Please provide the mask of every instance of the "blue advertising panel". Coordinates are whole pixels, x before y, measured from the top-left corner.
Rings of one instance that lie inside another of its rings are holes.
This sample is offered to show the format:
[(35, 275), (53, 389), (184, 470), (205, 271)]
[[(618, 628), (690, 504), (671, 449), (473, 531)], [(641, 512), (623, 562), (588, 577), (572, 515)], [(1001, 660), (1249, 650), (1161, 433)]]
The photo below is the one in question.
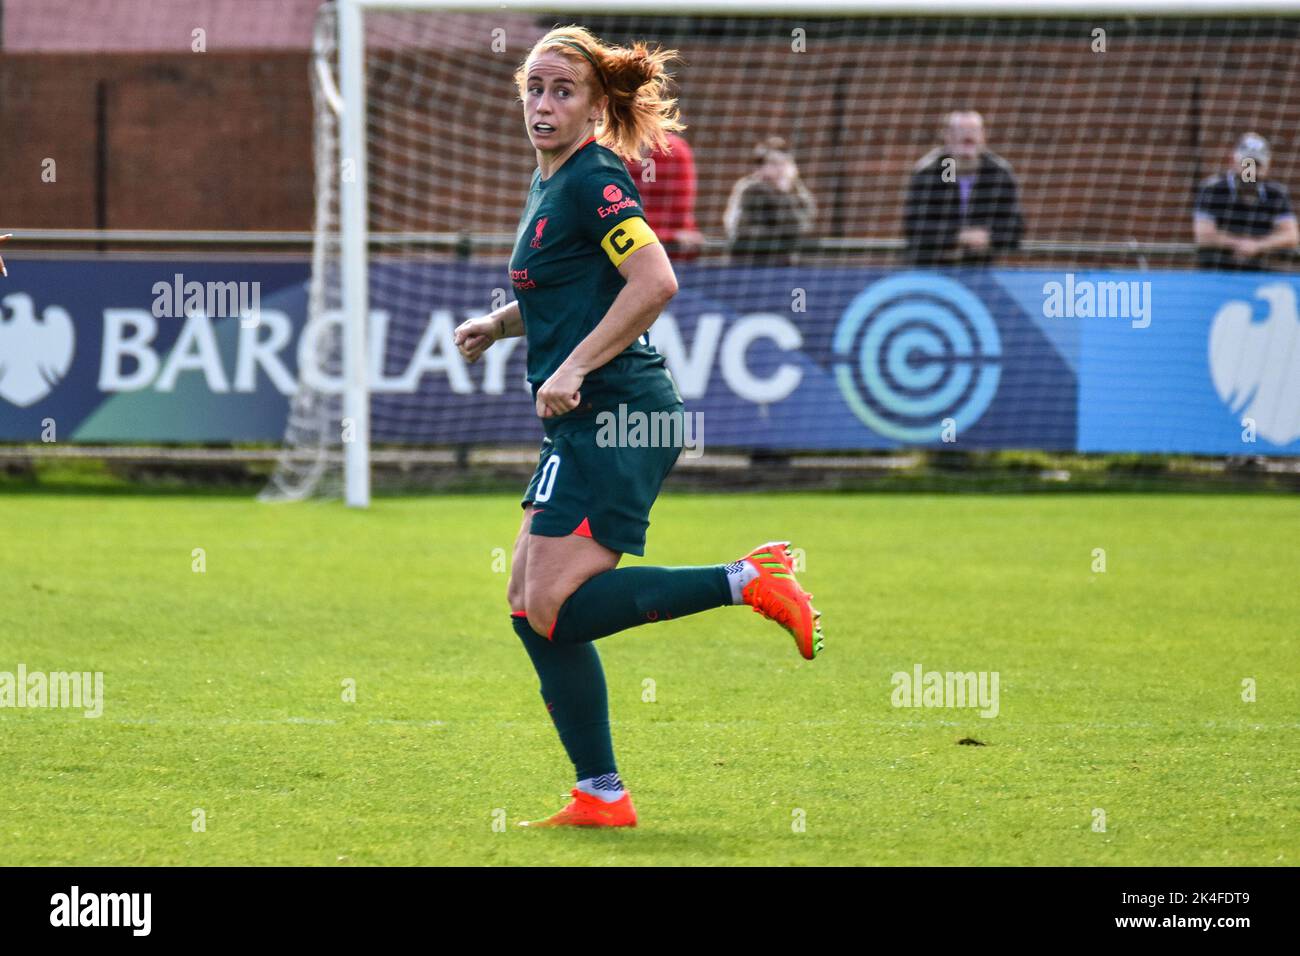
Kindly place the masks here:
[[(797, 449), (885, 449), (903, 446), (1263, 454), (1300, 454), (1300, 325), (1295, 278), (1274, 274), (996, 270), (922, 271), (809, 267), (733, 268), (694, 264), (677, 267), (680, 291), (650, 331), (692, 411), (702, 413), (710, 447)], [(342, 387), (338, 363), (319, 363), (319, 346), (341, 331), (338, 312), (307, 319), (307, 261), (14, 261), (0, 294), (0, 441), (40, 441), (54, 426), (59, 442), (279, 441), (299, 382), (330, 394)], [(466, 317), (485, 314), (510, 286), (499, 263), (372, 262), (371, 323), (372, 440), (392, 443), (533, 442), (542, 434), (524, 383), (525, 343), (501, 341), (477, 365), (466, 366), (451, 343), (452, 329)]]
[[(186, 261), (11, 261), (10, 275), (0, 283), (0, 440), (39, 441), (53, 428), (57, 441), (211, 441), (276, 440), (283, 437), (289, 399), (280, 386), (293, 389), (298, 367), (288, 344), (297, 337), (303, 322), (309, 266), (305, 263), (245, 263)], [(238, 313), (241, 287), (247, 306), (261, 308), (259, 328), (243, 329)], [(282, 367), (264, 359), (276, 350), (248, 348), (271, 338), (283, 338)], [(193, 301), (195, 317), (186, 316), (185, 282), (200, 284), (204, 302)], [(176, 276), (182, 276), (181, 301), (177, 303)]]
[(1195, 276), (1164, 277), (1152, 283), (1152, 294), (1160, 320), (1139, 331), (1116, 324), (1099, 323), (1087, 328), (1082, 358), (1079, 446), (1083, 451), (1117, 450), (1275, 455), (1300, 453), (1300, 319), (1297, 315), (1297, 280), (1293, 277), (1257, 274), (1251, 277), (1221, 276), (1211, 289)]

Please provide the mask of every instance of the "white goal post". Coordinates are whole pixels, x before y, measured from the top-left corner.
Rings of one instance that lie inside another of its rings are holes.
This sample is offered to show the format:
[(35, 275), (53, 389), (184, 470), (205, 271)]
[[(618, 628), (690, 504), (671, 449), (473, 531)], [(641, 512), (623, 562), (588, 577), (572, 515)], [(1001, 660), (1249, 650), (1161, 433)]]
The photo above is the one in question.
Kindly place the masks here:
[[(443, 3), (433, 0), (336, 0), (337, 34), (337, 89), (330, 75), (329, 56), (317, 51), (317, 87), (337, 120), (337, 236), (318, 234), (315, 271), (326, 269), (322, 258), (337, 253), (342, 321), (342, 432), (341, 439), (344, 499), (349, 506), (366, 507), (371, 498), (372, 362), (368, 317), (372, 306), (372, 248), (384, 238), (370, 233), (373, 198), (367, 122), (373, 106), (367, 76), (367, 24), (375, 14), (554, 14), (581, 23), (585, 15), (671, 17), (693, 15), (735, 18), (902, 17), (981, 17), (1036, 18), (1148, 15), (1176, 20), (1188, 17), (1291, 17), (1297, 13), (1297, 3), (1272, 0), (1092, 0), (1050, 3), (1039, 0), (940, 0), (936, 2), (855, 2), (851, 0), (819, 0), (798, 6), (786, 0), (720, 0), (710, 3), (687, 0), (621, 0), (603, 5), (585, 0), (464, 0)], [(281, 484), (279, 497), (313, 493), (315, 478)], [(1286, 94), (1278, 94), (1278, 109), (1293, 105)], [(951, 99), (948, 95), (935, 97), (935, 105)], [(318, 218), (322, 208), (318, 183)], [(322, 304), (313, 294), (313, 308)]]

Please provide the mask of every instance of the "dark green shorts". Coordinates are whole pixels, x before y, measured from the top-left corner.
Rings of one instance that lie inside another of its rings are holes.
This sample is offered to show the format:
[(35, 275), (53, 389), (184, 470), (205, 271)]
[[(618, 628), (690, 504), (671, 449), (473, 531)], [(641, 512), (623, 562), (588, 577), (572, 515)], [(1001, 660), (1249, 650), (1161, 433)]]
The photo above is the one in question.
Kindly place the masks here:
[[(521, 505), (534, 505), (530, 534), (560, 538), (575, 533), (587, 535), (611, 550), (643, 556), (650, 511), (662, 485), (683, 450), (680, 444), (671, 445), (616, 441), (610, 444), (611, 430), (592, 427), (565, 431), (543, 439), (538, 463)], [(678, 404), (659, 411), (682, 414), (682, 406)]]

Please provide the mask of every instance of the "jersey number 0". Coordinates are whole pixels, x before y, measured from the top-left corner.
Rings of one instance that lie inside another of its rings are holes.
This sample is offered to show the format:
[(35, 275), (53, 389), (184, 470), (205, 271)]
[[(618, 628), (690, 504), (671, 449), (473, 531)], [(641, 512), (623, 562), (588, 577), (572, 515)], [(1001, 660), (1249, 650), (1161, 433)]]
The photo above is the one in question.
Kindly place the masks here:
[(545, 502), (549, 500), (554, 489), (555, 478), (561, 463), (560, 455), (552, 454), (548, 459), (543, 467), (534, 502)]

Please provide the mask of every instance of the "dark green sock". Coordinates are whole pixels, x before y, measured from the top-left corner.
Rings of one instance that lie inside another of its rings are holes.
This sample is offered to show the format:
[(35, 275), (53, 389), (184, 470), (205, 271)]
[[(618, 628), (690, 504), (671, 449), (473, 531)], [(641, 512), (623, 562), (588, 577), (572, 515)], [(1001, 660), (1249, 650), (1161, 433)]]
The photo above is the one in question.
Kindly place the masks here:
[(640, 624), (680, 617), (732, 603), (725, 565), (698, 567), (631, 567), (601, 572), (583, 583), (561, 606), (550, 638), (556, 645), (580, 645)]
[(575, 768), (578, 780), (616, 772), (610, 728), (606, 686), (602, 666), (596, 649), (590, 644), (558, 645), (536, 634), (524, 616), (512, 616), (513, 627), (525, 646), (540, 680), (540, 691), (564, 747)]

